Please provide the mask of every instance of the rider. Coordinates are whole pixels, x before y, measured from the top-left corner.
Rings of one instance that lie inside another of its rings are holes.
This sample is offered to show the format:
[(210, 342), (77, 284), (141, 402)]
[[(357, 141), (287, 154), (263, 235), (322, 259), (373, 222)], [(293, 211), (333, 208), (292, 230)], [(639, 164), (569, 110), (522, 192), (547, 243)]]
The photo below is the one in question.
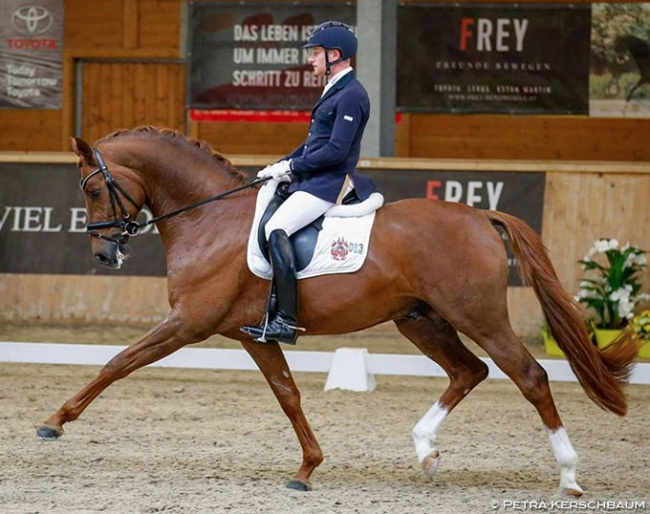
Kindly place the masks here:
[(341, 22), (329, 21), (316, 26), (304, 47), (312, 49), (308, 60), (316, 77), (327, 76), (328, 81), (320, 98), (313, 108), (309, 132), (305, 141), (295, 151), (278, 162), (270, 165), (258, 172), (257, 177), (290, 182), (288, 189), (290, 195), (269, 220), (265, 229), (277, 298), (277, 313), (259, 326), (244, 326), (241, 330), (262, 342), (280, 342), (295, 345), (298, 328), (298, 293), (293, 249), (289, 236), (318, 218), (334, 205), (342, 203), (347, 194), (354, 193), (359, 200), (365, 200), (377, 188), (371, 179), (353, 174), (359, 158), (362, 135), (369, 117), (370, 103), (366, 90), (356, 78), (350, 61), (357, 51), (357, 39), (351, 27)]

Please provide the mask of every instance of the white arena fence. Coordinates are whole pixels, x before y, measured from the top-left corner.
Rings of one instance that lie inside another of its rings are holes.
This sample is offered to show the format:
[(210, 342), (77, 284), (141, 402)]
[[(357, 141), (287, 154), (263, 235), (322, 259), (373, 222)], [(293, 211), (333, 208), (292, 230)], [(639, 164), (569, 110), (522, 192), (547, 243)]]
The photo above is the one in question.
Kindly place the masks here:
[[(324, 390), (337, 389), (356, 391), (371, 391), (375, 386), (375, 375), (391, 375), (437, 377), (447, 377), (442, 368), (424, 356), (391, 354), (371, 354), (364, 348), (341, 348), (333, 352), (288, 350), (284, 352), (292, 372), (318, 372), (327, 374)], [(0, 342), (0, 362), (13, 363), (84, 365), (103, 365), (127, 346), (47, 343)], [(230, 370), (258, 370), (255, 363), (245, 350), (225, 349), (184, 348), (148, 367), (155, 367)], [(540, 359), (539, 363), (545, 368), (551, 381), (576, 382), (576, 378), (565, 359)], [(650, 385), (650, 363), (637, 363), (629, 383)], [(481, 358), (489, 366), (489, 378), (496, 379), (509, 378), (488, 358)]]

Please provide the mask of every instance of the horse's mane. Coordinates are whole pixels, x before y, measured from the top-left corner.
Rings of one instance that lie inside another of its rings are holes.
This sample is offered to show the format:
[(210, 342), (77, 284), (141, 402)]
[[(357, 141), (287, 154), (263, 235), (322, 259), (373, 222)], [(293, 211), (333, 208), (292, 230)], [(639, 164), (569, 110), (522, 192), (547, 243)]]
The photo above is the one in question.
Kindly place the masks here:
[(190, 138), (178, 131), (165, 128), (159, 128), (147, 125), (143, 125), (132, 129), (120, 129), (108, 134), (96, 141), (96, 144), (109, 141), (117, 138), (129, 136), (138, 136), (142, 135), (163, 138), (178, 142), (192, 151), (201, 153), (217, 162), (219, 166), (227, 171), (242, 182), (246, 180), (246, 175), (232, 166), (231, 161), (215, 150), (206, 141)]

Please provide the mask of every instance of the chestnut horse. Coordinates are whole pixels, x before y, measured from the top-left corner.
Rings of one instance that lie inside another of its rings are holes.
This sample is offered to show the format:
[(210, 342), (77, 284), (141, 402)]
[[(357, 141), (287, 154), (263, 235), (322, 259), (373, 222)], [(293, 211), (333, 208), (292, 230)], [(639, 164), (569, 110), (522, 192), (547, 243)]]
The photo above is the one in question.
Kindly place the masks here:
[[(463, 345), (458, 332), (474, 340), (512, 380), (539, 413), (561, 470), (560, 485), (567, 494), (580, 495), (582, 491), (576, 480), (577, 456), (563, 427), (550, 390), (546, 372), (528, 352), (510, 326), (506, 299), (508, 267), (504, 244), (496, 224), (505, 231), (519, 263), (522, 279), (533, 287), (550, 328), (587, 395), (601, 407), (623, 416), (627, 409), (623, 387), (634, 364), (637, 348), (633, 340), (623, 339), (604, 352), (596, 349), (588, 337), (581, 311), (560, 284), (540, 237), (524, 221), (503, 213), (472, 208), (463, 204), (413, 199), (386, 204), (377, 212), (367, 259), (361, 270), (344, 276), (346, 295), (340, 295), (342, 276), (331, 275), (300, 280), (300, 320), (308, 335), (343, 334), (393, 320), (400, 332), (449, 375), (448, 387), (412, 430), (418, 460), (425, 473), (435, 474), (440, 456), (435, 444), (438, 429), (451, 410), (489, 374), (486, 364)], [(94, 150), (83, 139), (74, 138), (71, 145), (79, 158), (83, 192), (88, 213), (92, 252), (105, 266), (121, 266), (136, 215), (145, 203), (160, 220), (156, 223), (166, 250), (170, 314), (137, 342), (112, 358), (91, 382), (71, 398), (38, 428), (38, 437), (54, 440), (63, 434), (63, 424), (75, 420), (113, 382), (184, 347), (217, 333), (239, 341), (258, 365), (294, 429), (302, 449), (302, 463), (286, 487), (308, 491), (312, 473), (324, 457), (302, 409), (299, 393), (279, 344), (256, 343), (241, 332), (239, 327), (256, 323), (263, 317), (269, 284), (250, 273), (246, 261), (247, 238), (253, 219), (257, 187), (246, 187), (245, 176), (203, 142), (188, 139), (177, 132), (142, 126), (134, 130), (121, 130), (98, 140)], [(228, 194), (219, 201), (201, 202), (211, 195)], [(194, 203), (201, 203), (200, 208), (182, 209)]]

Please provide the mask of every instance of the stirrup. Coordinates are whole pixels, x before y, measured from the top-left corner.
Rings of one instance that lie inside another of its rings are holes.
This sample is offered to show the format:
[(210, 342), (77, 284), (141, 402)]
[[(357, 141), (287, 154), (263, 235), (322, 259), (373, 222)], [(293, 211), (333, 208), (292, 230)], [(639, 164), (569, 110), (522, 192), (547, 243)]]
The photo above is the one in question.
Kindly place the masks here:
[[(270, 321), (268, 312), (259, 326), (244, 326), (239, 330), (255, 338), (255, 341), (263, 343), (280, 342), (287, 344), (295, 345), (297, 337), (297, 331), (306, 331), (304, 327), (297, 326), (289, 323), (278, 314)], [(271, 333), (271, 337), (267, 339), (270, 324), (275, 326), (271, 327), (277, 332)]]
[[(245, 325), (240, 327), (240, 331), (250, 336), (255, 338), (255, 341), (265, 343), (272, 342), (274, 341), (267, 341), (265, 338), (269, 320), (269, 312), (267, 311), (263, 317), (260, 324), (257, 326), (249, 325)], [(257, 332), (261, 329), (262, 332), (261, 335), (256, 337)]]

